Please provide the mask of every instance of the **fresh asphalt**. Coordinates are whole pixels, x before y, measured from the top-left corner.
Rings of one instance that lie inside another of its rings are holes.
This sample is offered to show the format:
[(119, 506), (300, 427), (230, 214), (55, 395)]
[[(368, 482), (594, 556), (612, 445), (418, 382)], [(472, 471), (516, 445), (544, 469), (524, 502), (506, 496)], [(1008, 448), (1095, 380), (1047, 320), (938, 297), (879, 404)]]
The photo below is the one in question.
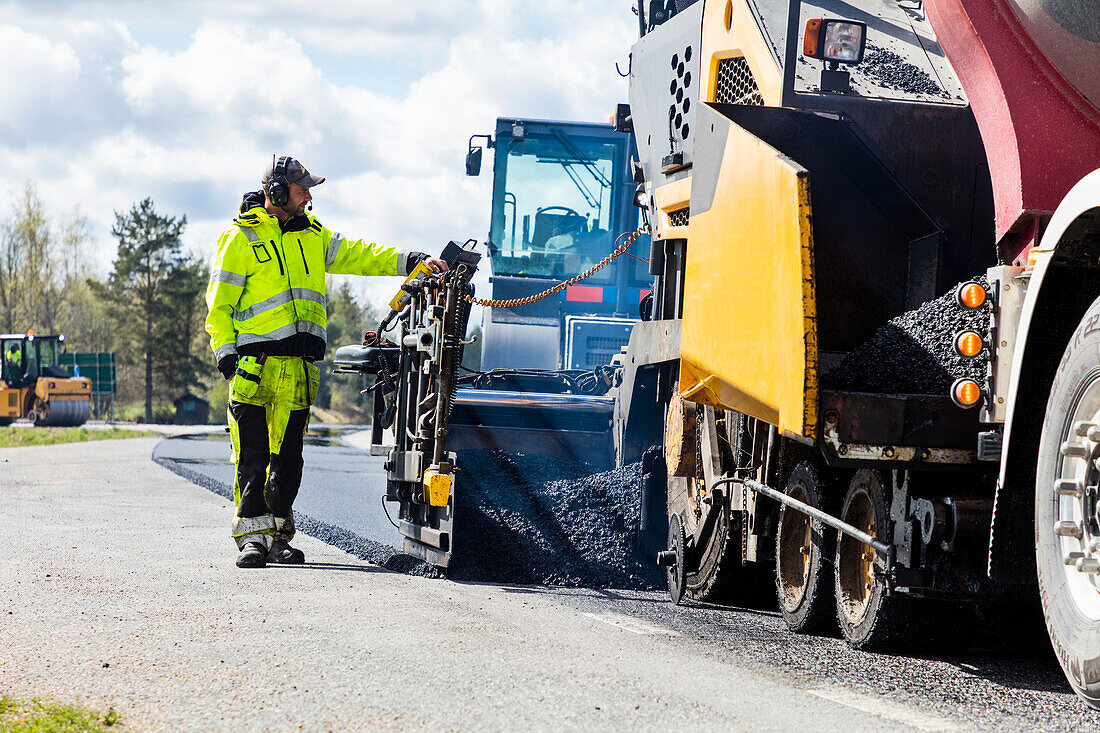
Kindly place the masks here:
[[(364, 426), (336, 426), (311, 426), (305, 440), (303, 481), (295, 505), (295, 512), (344, 530), (371, 542), (397, 549), (401, 548), (400, 536), (384, 512), (381, 501), (385, 488), (384, 458), (369, 455), (369, 436)], [(175, 436), (160, 442), (154, 451), (154, 459), (194, 479), (197, 473), (222, 487), (232, 487), (234, 475), (229, 437), (224, 431), (211, 433)]]
[[(836, 635), (804, 636), (788, 633), (774, 608), (764, 600), (740, 609), (705, 605), (672, 606), (663, 592), (570, 589), (538, 586), (495, 586), (490, 583), (485, 588), (499, 587), (571, 609), (608, 626), (608, 633), (667, 636), (675, 642), (666, 683), (669, 690), (708, 681), (683, 679), (674, 671), (680, 658), (709, 658), (716, 675), (728, 664), (747, 665), (762, 675), (795, 683), (804, 702), (823, 705), (825, 700), (858, 712), (846, 728), (945, 730), (961, 729), (1044, 730), (1095, 730), (1100, 728), (1100, 716), (1079, 702), (1066, 685), (1035, 614), (985, 615), (967, 632), (968, 648), (927, 648), (918, 639), (909, 655), (871, 654), (850, 650)], [(331, 525), (374, 544), (397, 547), (397, 532), (382, 513), (381, 496), (385, 488), (381, 460), (366, 453), (365, 434), (354, 428), (312, 428), (306, 450), (306, 471), (296, 510), (326, 525), (314, 535), (331, 536)], [(201, 483), (232, 482), (228, 443), (224, 434), (172, 437), (157, 444), (154, 455), (159, 462)], [(797, 708), (791, 707), (792, 718), (785, 718), (786, 703), (777, 699), (774, 720), (753, 722), (769, 729), (793, 728)], [(835, 729), (835, 718), (818, 729)], [(674, 710), (666, 722), (675, 723), (680, 719)], [(461, 586), (449, 581), (426, 581)]]

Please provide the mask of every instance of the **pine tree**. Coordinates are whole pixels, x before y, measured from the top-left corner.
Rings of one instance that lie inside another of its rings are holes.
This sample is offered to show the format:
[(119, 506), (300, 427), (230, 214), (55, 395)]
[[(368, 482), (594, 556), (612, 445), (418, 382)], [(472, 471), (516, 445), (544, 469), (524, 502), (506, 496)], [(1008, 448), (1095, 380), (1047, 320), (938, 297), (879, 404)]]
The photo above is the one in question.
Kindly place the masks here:
[(203, 261), (193, 257), (187, 257), (180, 260), (170, 272), (162, 290), (163, 296), (157, 306), (157, 320), (164, 326), (160, 329), (167, 343), (157, 354), (162, 360), (158, 366), (166, 384), (173, 394), (187, 392), (202, 385), (201, 375), (210, 373), (208, 362), (197, 354), (206, 354), (208, 338), (204, 328), (206, 312), (203, 296), (209, 280), (209, 269)]
[(173, 288), (189, 276), (176, 272), (193, 266), (191, 259), (182, 252), (180, 236), (186, 224), (186, 216), (169, 217), (158, 214), (151, 199), (147, 197), (124, 214), (116, 211), (116, 222), (111, 232), (120, 242), (114, 267), (105, 284), (88, 281), (96, 294), (113, 304), (116, 319), (129, 329), (126, 335), (140, 353), (145, 371), (145, 421), (152, 422), (153, 373), (155, 364), (168, 371), (189, 360), (190, 349), (183, 353), (177, 339), (167, 337), (177, 325), (178, 314), (174, 314), (166, 304), (174, 299)]

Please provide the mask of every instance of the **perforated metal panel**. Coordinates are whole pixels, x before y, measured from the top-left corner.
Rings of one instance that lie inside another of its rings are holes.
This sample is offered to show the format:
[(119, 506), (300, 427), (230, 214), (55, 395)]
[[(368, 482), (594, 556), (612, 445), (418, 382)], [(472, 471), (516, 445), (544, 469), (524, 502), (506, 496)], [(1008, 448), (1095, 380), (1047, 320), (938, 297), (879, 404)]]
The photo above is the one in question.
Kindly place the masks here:
[(670, 83), (671, 103), (668, 110), (670, 133), (678, 134), (681, 140), (687, 141), (690, 136), (690, 116), (693, 92), (693, 75), (692, 70), (696, 68), (698, 62), (692, 63), (693, 49), (691, 45), (687, 45), (681, 52), (671, 55), (671, 66), (673, 77)]
[(756, 81), (744, 57), (721, 59), (718, 66), (715, 99), (716, 103), (764, 106), (764, 101)]
[(675, 211), (669, 212), (669, 225), (673, 227), (687, 226), (689, 220), (690, 208), (686, 207)]

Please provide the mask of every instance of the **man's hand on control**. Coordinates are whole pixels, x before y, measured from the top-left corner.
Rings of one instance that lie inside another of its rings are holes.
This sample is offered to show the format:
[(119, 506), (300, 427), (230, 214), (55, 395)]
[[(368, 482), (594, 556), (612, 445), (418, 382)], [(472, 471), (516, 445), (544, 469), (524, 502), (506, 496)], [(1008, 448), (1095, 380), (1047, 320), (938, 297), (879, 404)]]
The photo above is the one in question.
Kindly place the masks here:
[(406, 274), (411, 274), (418, 264), (424, 263), (435, 273), (448, 271), (449, 267), (445, 261), (441, 259), (431, 257), (425, 253), (415, 251), (410, 253), (406, 267)]
[(449, 266), (443, 259), (428, 257), (423, 261), (431, 268), (433, 272), (445, 272), (449, 270)]

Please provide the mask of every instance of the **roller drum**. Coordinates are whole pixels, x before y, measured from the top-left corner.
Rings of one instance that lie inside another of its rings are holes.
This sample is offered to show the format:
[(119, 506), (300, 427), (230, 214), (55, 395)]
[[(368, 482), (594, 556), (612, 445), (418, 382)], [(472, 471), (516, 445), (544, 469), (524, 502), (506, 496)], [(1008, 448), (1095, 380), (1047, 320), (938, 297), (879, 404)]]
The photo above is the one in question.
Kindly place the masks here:
[(76, 427), (84, 424), (90, 416), (90, 402), (84, 401), (50, 401), (48, 409), (48, 416), (44, 423), (46, 426), (57, 427)]

